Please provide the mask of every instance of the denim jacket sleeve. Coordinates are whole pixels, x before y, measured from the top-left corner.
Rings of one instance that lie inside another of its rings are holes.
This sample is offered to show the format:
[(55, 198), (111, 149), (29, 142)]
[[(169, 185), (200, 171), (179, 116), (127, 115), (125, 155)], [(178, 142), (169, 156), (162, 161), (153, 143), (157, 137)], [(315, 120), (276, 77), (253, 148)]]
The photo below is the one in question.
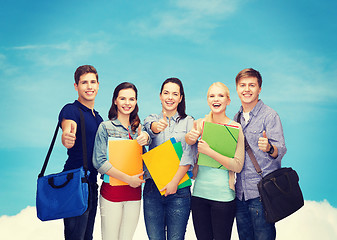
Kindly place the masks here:
[(106, 127), (104, 123), (105, 122), (102, 122), (99, 127), (97, 131), (94, 145), (93, 154), (93, 165), (97, 170), (99, 173), (104, 174), (112, 167), (111, 163), (107, 160), (107, 153), (108, 135)]

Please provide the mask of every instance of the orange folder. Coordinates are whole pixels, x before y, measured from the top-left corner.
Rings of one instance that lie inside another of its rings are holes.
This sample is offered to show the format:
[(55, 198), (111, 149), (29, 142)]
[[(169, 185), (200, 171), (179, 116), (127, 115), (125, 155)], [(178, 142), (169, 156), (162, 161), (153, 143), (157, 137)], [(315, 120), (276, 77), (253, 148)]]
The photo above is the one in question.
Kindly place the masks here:
[[(140, 173), (143, 171), (142, 154), (142, 148), (136, 140), (109, 140), (108, 145), (108, 159), (111, 164), (116, 168), (121, 171), (129, 175), (135, 175)], [(128, 184), (118, 179), (109, 176), (109, 182), (111, 186), (125, 185), (129, 185)]]
[[(143, 156), (143, 160), (147, 167), (159, 191), (163, 188), (172, 180), (178, 169), (180, 161), (178, 156), (170, 139), (162, 144), (154, 148), (146, 153), (141, 156)], [(180, 184), (190, 179), (186, 173), (179, 183)], [(160, 193), (164, 196), (165, 191)]]

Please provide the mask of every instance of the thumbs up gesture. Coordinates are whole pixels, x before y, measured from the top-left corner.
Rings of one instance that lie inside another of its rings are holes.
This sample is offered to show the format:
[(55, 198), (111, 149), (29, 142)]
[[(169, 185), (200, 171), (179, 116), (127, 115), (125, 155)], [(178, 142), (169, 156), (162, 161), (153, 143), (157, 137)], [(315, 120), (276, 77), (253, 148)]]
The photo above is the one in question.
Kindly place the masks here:
[(199, 130), (198, 132), (197, 121), (194, 121), (193, 123), (193, 127), (188, 134), (188, 137), (189, 143), (193, 144), (197, 141), (201, 134), (201, 133)]
[(148, 143), (149, 135), (141, 130), (142, 128), (142, 127), (140, 123), (137, 130), (138, 134), (138, 137), (136, 139), (139, 145), (142, 146), (146, 145)]
[(163, 112), (163, 118), (158, 121), (156, 126), (157, 130), (157, 133), (164, 131), (165, 129), (168, 125), (167, 119), (166, 112)]
[(260, 137), (258, 141), (258, 145), (259, 149), (263, 151), (263, 152), (267, 152), (269, 151), (271, 147), (270, 145), (265, 131), (263, 131), (263, 137)]
[(62, 136), (62, 144), (68, 149), (72, 148), (74, 146), (76, 138), (76, 132), (77, 126), (76, 122), (75, 122), (71, 120), (64, 120), (64, 124), (62, 121), (62, 127), (63, 131)]

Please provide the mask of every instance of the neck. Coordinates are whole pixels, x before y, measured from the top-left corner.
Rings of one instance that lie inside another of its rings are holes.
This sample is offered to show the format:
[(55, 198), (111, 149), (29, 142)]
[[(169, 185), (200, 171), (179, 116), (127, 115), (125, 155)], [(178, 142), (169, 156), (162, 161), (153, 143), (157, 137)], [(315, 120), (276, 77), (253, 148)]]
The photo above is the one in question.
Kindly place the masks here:
[(128, 127), (130, 124), (129, 117), (131, 116), (127, 115), (118, 114), (118, 118), (117, 116), (118, 119), (124, 127), (128, 129)]
[(228, 123), (230, 120), (231, 119), (227, 117), (225, 113), (218, 113), (216, 114), (212, 112), (212, 120), (214, 123), (227, 124), (228, 124)]
[(78, 101), (82, 104), (88, 108), (92, 110), (94, 109), (94, 103), (96, 102), (92, 101), (86, 101), (82, 99), (78, 98)]
[(177, 112), (177, 108), (176, 110), (168, 111), (167, 111), (163, 109), (162, 111), (164, 112), (165, 111), (166, 112), (166, 116), (169, 118), (173, 117), (176, 113)]
[(254, 108), (258, 102), (257, 100), (256, 102), (255, 102), (248, 104), (242, 103), (243, 111), (244, 112), (249, 112), (254, 109)]

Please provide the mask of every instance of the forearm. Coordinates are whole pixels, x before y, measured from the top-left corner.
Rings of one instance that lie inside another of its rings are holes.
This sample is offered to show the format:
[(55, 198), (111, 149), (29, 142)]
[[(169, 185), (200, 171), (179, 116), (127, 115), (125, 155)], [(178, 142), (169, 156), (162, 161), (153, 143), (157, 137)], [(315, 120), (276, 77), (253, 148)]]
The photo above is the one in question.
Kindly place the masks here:
[(126, 174), (112, 166), (111, 167), (107, 172), (104, 173), (110, 176), (111, 177), (117, 178), (118, 179), (126, 183), (130, 184), (131, 178), (131, 176), (127, 174)]
[(171, 182), (177, 185), (178, 187), (180, 180), (181, 182), (181, 180), (185, 175), (189, 169), (191, 165), (187, 165), (183, 166), (179, 166), (179, 167), (176, 173), (172, 179)]

